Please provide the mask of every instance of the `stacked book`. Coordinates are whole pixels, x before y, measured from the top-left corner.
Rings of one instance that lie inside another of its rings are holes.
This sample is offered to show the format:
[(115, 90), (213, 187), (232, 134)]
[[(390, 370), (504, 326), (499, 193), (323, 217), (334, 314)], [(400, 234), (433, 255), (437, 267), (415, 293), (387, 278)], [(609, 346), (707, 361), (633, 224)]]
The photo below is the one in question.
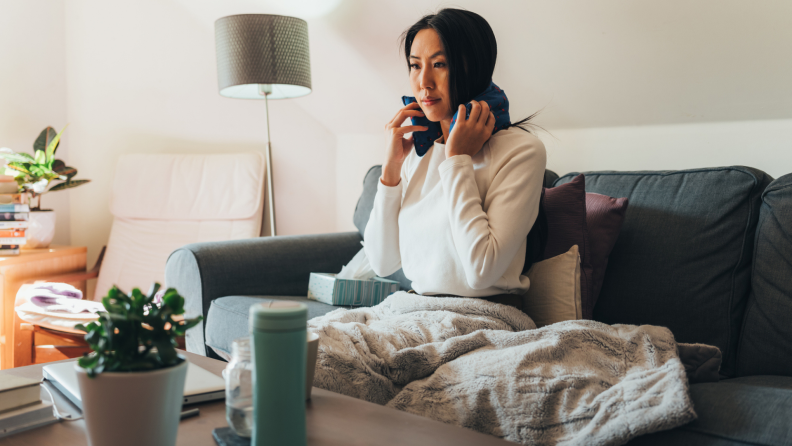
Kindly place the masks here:
[(16, 433), (54, 423), (56, 419), (53, 414), (52, 402), (40, 400), (40, 385), (38, 381), (4, 373), (0, 373), (0, 438)]
[(28, 227), (29, 213), (30, 211), (26, 194), (0, 194), (0, 256), (7, 255), (19, 255), (20, 246), (25, 244), (26, 240), (26, 236), (25, 232)]

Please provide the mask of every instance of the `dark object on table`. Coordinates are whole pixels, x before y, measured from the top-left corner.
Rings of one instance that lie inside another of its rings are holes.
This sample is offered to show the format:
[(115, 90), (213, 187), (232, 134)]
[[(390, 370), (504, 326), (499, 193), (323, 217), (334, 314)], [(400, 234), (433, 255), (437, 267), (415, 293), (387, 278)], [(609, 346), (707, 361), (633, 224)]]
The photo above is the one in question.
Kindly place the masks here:
[(229, 427), (224, 427), (222, 428), (217, 428), (213, 430), (212, 435), (218, 446), (250, 446), (251, 442), (250, 438), (244, 438), (239, 436)]

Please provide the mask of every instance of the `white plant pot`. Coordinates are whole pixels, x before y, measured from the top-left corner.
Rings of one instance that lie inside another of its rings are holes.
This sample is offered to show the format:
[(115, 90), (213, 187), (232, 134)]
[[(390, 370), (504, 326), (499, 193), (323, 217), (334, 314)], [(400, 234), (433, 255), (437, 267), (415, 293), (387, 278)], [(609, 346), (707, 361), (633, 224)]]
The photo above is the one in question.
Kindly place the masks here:
[(188, 363), (185, 359), (178, 365), (164, 369), (142, 372), (104, 372), (93, 378), (89, 378), (86, 371), (75, 364), (77, 372), (89, 446), (175, 446), (179, 422)]
[(51, 243), (55, 233), (56, 213), (54, 210), (49, 210), (45, 211), (31, 211), (29, 215), (29, 224), (26, 233), (27, 242), (22, 248), (29, 249), (39, 249), (48, 248)]

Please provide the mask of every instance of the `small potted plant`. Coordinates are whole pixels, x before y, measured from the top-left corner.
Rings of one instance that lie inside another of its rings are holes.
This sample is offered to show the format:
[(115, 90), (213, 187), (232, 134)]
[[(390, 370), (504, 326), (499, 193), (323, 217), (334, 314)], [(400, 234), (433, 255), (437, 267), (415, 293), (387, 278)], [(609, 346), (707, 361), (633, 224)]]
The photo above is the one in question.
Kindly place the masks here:
[(93, 351), (80, 358), (76, 366), (89, 442), (93, 446), (115, 445), (173, 446), (176, 440), (188, 362), (176, 350), (176, 337), (185, 335), (186, 330), (196, 325), (203, 318), (175, 321), (172, 316), (184, 314), (184, 300), (175, 289), (169, 288), (158, 298), (159, 284), (154, 284), (147, 296), (135, 287), (128, 296), (113, 286), (102, 300), (106, 312), (100, 313), (98, 321), (74, 327), (86, 332), (85, 339)]
[[(54, 157), (60, 142), (61, 136), (65, 128), (58, 133), (51, 127), (47, 127), (40, 134), (33, 144), (33, 155), (22, 152), (16, 152), (7, 148), (0, 149), (0, 157), (8, 162), (5, 169), (5, 175), (13, 176), (17, 183), (19, 193), (27, 194), (31, 212), (29, 216), (30, 221), (26, 233), (27, 239), (26, 248), (45, 248), (49, 246), (54, 235), (56, 216), (53, 210), (41, 209), (41, 195), (51, 192), (73, 188), (90, 182), (86, 179), (76, 180), (72, 178), (77, 175), (77, 169), (68, 166), (62, 161)], [(55, 180), (58, 184), (49, 185)]]

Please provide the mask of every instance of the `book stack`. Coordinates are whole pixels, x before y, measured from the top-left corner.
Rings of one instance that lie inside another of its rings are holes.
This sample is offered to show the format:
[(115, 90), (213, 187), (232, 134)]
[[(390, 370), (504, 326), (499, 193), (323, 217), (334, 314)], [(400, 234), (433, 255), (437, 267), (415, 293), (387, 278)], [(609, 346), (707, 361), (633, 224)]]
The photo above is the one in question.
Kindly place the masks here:
[(0, 194), (0, 256), (7, 255), (18, 255), (20, 251), (20, 246), (25, 244), (26, 240), (26, 236), (25, 232), (28, 227), (29, 212), (30, 212), (26, 194)]
[(56, 419), (53, 414), (52, 403), (42, 401), (40, 397), (40, 383), (37, 381), (0, 372), (0, 438), (16, 433), (53, 423)]

